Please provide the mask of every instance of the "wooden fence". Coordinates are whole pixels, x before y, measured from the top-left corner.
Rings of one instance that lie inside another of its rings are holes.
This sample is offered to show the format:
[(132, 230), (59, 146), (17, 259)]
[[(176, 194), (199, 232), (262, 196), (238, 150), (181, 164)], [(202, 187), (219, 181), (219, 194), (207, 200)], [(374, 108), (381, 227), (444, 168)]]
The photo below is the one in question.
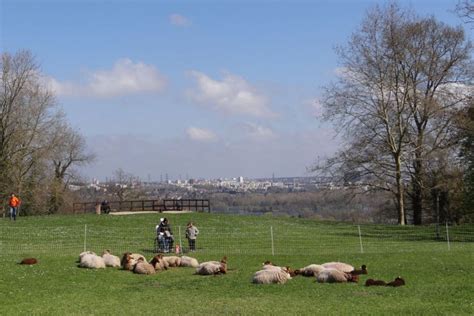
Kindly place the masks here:
[[(164, 199), (162, 200), (138, 200), (116, 201), (109, 201), (108, 204), (112, 212), (132, 211), (154, 211), (158, 212), (169, 211), (188, 211), (203, 212), (205, 211), (210, 212), (210, 199)], [(73, 213), (88, 213), (95, 212), (97, 205), (101, 205), (101, 202), (78, 202), (73, 204)]]

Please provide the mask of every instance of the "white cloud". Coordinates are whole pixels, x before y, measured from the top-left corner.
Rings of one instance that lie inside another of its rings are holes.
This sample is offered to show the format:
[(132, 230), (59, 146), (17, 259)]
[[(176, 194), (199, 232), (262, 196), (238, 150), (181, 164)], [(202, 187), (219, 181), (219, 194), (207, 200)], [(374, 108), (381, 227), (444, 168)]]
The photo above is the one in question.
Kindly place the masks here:
[(179, 14), (174, 13), (176, 14), (170, 14), (169, 19), (170, 23), (173, 25), (181, 27), (186, 27), (191, 25), (192, 24), (190, 20), (187, 18)]
[(216, 141), (217, 140), (217, 136), (211, 131), (210, 130), (193, 127), (191, 127), (186, 130), (187, 135), (190, 139), (195, 141), (208, 142)]
[(196, 86), (194, 90), (189, 93), (193, 100), (206, 106), (210, 106), (215, 110), (229, 114), (235, 114), (246, 115), (256, 117), (274, 117), (275, 113), (270, 110), (267, 98), (245, 80), (241, 77), (227, 73), (221, 81), (215, 80), (203, 73), (197, 71), (189, 72), (196, 81)]
[(166, 84), (166, 78), (152, 65), (148, 65), (141, 62), (134, 63), (132, 60), (126, 58), (117, 60), (111, 70), (100, 70), (86, 74), (85, 83), (67, 82), (61, 82), (53, 78), (48, 78), (44, 80), (59, 96), (81, 96), (106, 98), (139, 93), (154, 93), (161, 92), (164, 88)]
[(267, 140), (276, 137), (276, 136), (272, 129), (252, 123), (244, 123), (243, 127), (248, 137), (249, 137), (254, 140)]

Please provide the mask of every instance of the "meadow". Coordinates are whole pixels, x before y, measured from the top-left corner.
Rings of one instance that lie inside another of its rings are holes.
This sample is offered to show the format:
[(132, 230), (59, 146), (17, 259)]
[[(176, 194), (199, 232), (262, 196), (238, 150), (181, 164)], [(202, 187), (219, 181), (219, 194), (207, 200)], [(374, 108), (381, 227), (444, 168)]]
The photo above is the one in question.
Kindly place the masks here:
[[(228, 274), (216, 276), (197, 276), (192, 268), (175, 268), (149, 276), (139, 275), (113, 268), (90, 270), (76, 267), (78, 254), (85, 249), (100, 253), (107, 248), (119, 256), (126, 251), (140, 252), (150, 259), (153, 253), (154, 228), (164, 214), (152, 214), (121, 216), (93, 215), (21, 217), (15, 222), (0, 219), (0, 290), (1, 296), (0, 315), (32, 314), (37, 315), (133, 314), (142, 315), (219, 315), (267, 315), (277, 314), (300, 315), (474, 315), (474, 286), (472, 281), (474, 257), (474, 227), (470, 225), (441, 227), (437, 236), (434, 226), (408, 227), (352, 224), (270, 216), (243, 216), (200, 213), (183, 214), (166, 214), (173, 227), (176, 245), (181, 243), (185, 251), (184, 227), (188, 221), (193, 220), (201, 231), (197, 243), (198, 250), (191, 254), (200, 261), (218, 260), (225, 254), (228, 258)], [(313, 278), (296, 277), (283, 285), (256, 285), (251, 283), (251, 278), (265, 260), (297, 268), (313, 263), (340, 261), (357, 266), (367, 264), (369, 275), (361, 277), (360, 283), (336, 284), (317, 284)], [(400, 275), (406, 280), (406, 286), (396, 288), (363, 286), (367, 278), (391, 280)], [(24, 266), (16, 264), (24, 257), (36, 257), (39, 261), (38, 265)]]

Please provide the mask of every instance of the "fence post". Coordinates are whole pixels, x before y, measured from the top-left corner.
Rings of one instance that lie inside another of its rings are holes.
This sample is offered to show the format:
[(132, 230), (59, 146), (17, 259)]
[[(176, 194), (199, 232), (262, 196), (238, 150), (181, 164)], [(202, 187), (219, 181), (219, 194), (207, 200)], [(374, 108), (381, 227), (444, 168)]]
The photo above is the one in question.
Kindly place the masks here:
[(450, 245), (449, 232), (448, 227), (448, 223), (446, 220), (446, 232), (447, 242), (448, 250), (450, 250)]
[(178, 226), (179, 242), (180, 247), (180, 251), (183, 253), (182, 241), (181, 236), (181, 226)]
[(361, 253), (364, 253), (362, 240), (361, 233), (360, 225), (358, 225), (358, 231), (359, 235), (360, 247)]
[(87, 245), (87, 241), (86, 243), (87, 237), (87, 224), (85, 224), (84, 231), (84, 252), (86, 251)]
[(271, 244), (272, 256), (274, 256), (275, 255), (274, 250), (274, 239), (273, 232), (273, 228), (271, 225), (270, 229), (271, 227)]

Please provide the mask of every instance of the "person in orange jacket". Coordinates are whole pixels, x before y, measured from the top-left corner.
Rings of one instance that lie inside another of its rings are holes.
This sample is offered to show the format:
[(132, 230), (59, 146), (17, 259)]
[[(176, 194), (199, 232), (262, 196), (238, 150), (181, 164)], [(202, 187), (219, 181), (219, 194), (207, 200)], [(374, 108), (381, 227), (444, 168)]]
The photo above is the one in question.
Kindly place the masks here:
[(16, 221), (17, 210), (19, 206), (21, 203), (20, 199), (13, 193), (12, 193), (9, 200), (10, 212), (10, 220), (12, 220), (12, 219)]

